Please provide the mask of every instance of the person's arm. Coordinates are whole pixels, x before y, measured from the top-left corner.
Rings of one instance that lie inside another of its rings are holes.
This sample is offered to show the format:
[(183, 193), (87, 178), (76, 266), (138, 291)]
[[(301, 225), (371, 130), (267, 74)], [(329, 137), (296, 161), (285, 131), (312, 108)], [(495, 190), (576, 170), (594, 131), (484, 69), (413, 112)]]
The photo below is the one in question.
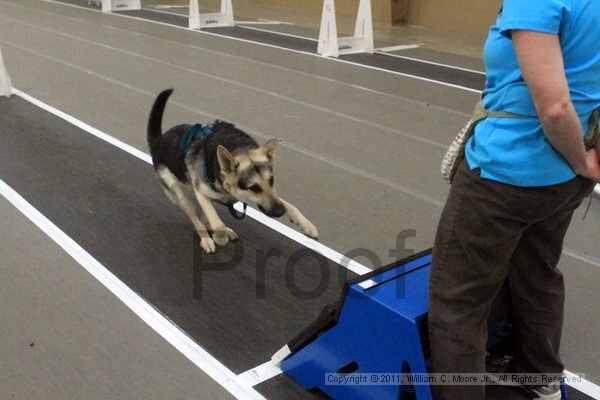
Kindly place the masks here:
[(600, 166), (597, 154), (594, 150), (586, 152), (584, 148), (581, 124), (576, 113), (570, 97), (569, 87), (566, 77), (562, 53), (558, 35), (524, 30), (512, 30), (511, 35), (523, 76), (531, 94), (546, 137), (555, 148), (569, 163), (576, 173), (600, 183)]

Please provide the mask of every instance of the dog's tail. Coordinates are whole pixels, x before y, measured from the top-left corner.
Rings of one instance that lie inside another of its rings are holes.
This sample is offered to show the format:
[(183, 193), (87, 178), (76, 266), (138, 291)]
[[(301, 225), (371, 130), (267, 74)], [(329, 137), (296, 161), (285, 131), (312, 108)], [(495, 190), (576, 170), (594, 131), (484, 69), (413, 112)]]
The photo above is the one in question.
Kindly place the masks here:
[(153, 105), (149, 118), (147, 128), (147, 140), (151, 153), (158, 142), (162, 134), (162, 124), (163, 114), (168, 100), (174, 89), (168, 89), (161, 92), (157, 97)]

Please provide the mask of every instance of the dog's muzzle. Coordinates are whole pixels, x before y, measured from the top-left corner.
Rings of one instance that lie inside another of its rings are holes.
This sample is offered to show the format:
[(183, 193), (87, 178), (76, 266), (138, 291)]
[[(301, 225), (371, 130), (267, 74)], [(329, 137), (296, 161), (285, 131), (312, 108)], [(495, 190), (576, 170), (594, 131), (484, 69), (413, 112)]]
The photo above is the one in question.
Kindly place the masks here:
[(282, 203), (277, 203), (271, 208), (267, 210), (261, 206), (259, 204), (258, 206), (261, 212), (265, 214), (270, 217), (277, 218), (283, 216), (286, 212), (285, 208)]

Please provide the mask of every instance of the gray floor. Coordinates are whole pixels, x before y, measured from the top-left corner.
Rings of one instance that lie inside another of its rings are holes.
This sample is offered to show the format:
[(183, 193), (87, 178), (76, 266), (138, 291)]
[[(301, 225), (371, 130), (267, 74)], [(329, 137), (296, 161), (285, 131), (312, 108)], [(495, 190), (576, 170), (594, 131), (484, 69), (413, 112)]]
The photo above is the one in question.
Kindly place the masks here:
[(182, 399), (199, 398), (222, 400), (234, 398), (151, 329), (120, 301), (7, 201), (0, 196), (0, 321), (0, 399)]
[[(204, 34), (36, 1), (0, 0), (0, 44), (16, 87), (136, 147), (145, 150), (143, 132), (150, 103), (158, 91), (169, 86), (177, 89), (166, 115), (166, 124), (187, 121), (207, 122), (216, 116), (236, 123), (259, 138), (278, 136), (286, 140), (278, 155), (277, 180), (281, 193), (299, 206), (318, 225), (324, 243), (342, 252), (364, 247), (376, 253), (383, 264), (390, 261), (389, 249), (395, 247), (395, 237), (404, 230), (415, 229), (418, 235), (408, 243), (417, 250), (429, 247), (448, 188), (439, 177), (439, 159), (455, 132), (461, 127), (478, 96), (471, 92), (342, 63)], [(570, 370), (585, 373), (590, 380), (600, 382), (600, 363), (596, 357), (600, 342), (597, 314), (600, 252), (595, 239), (600, 218), (600, 205), (596, 202), (584, 222), (578, 213), (567, 240), (568, 254), (561, 263), (567, 279), (567, 317), (562, 354)]]

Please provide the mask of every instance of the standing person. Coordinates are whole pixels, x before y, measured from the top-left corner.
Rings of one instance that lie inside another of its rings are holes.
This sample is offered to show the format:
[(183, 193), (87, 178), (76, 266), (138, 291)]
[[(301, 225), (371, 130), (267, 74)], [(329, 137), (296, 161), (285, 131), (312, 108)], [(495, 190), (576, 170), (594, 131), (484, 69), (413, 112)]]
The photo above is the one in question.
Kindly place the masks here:
[[(516, 373), (562, 373), (564, 368), (558, 356), (563, 320), (564, 286), (562, 273), (557, 269), (565, 236), (574, 211), (593, 190), (594, 182), (600, 182), (600, 164), (595, 150), (586, 151), (583, 138), (593, 111), (600, 106), (600, 0), (505, 0), (496, 24), (490, 29), (484, 51), (487, 79), (483, 100), (485, 109), (531, 116), (527, 119), (507, 118), (488, 118), (479, 123), (466, 148), (466, 159), (457, 172), (439, 224), (434, 247), (430, 285), (430, 307), (429, 322), (433, 372), (483, 373), (485, 368), (486, 323), (492, 301), (508, 276), (513, 302), (513, 327), (516, 338), (515, 359)], [(438, 397), (448, 400), (482, 400), (485, 396), (485, 386), (448, 386), (434, 388)], [(534, 388), (541, 399), (561, 399), (559, 385)]]

